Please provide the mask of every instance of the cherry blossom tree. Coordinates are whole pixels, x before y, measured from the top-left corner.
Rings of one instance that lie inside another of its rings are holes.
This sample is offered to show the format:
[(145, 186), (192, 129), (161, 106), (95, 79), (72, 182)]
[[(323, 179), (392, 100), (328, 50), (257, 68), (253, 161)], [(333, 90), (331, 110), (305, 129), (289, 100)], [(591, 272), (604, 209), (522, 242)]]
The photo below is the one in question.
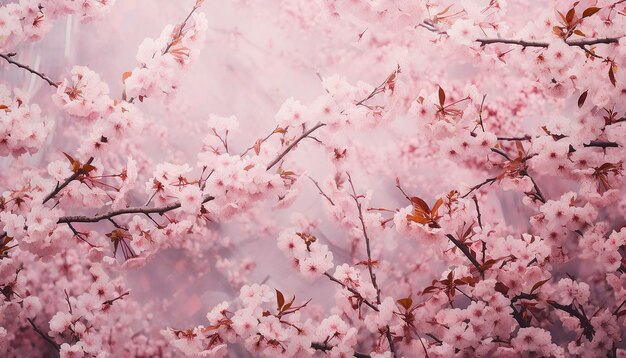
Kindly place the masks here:
[(447, 1), (423, 0), (204, 1), (22, 0), (0, 4), (0, 188), (0, 352), (6, 357), (258, 357), (626, 357), (626, 186), (623, 176), (626, 140), (626, 0), (596, 0), (535, 2), (507, 0)]

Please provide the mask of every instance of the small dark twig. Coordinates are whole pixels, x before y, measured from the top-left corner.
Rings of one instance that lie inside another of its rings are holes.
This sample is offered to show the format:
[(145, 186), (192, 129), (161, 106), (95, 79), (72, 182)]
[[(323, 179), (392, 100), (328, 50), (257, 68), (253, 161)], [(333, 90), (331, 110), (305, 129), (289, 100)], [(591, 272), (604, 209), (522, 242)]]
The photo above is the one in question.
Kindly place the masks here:
[(6, 60), (7, 62), (25, 70), (37, 76), (46, 81), (49, 85), (53, 87), (58, 88), (58, 84), (57, 84), (49, 78), (42, 73), (35, 70), (28, 66), (15, 61), (11, 58), (16, 55), (15, 53), (3, 54), (0, 53), (0, 57)]
[[(80, 169), (75, 172), (62, 183), (57, 183), (57, 184), (54, 190), (44, 198), (43, 203), (44, 204), (53, 198), (62, 190), (74, 180), (78, 178), (81, 174), (82, 175), (86, 173), (82, 170)], [(94, 157), (90, 157), (86, 163), (86, 164), (90, 164), (94, 161)]]

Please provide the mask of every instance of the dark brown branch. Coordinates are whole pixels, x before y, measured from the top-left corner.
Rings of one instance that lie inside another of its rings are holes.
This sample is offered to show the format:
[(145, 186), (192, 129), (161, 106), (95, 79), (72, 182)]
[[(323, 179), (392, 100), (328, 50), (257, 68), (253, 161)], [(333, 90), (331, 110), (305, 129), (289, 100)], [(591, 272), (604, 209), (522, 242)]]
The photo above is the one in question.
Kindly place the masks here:
[(111, 305), (116, 301), (122, 299), (126, 296), (130, 294), (130, 291), (128, 291), (124, 293), (117, 297), (103, 302), (103, 305)]
[(477, 220), (480, 228), (482, 229), (483, 227), (481, 218), (481, 214), (479, 204), (476, 195), (474, 195), (473, 194), (472, 199), (474, 202), (476, 208), (477, 214)]
[(304, 132), (301, 136), (296, 139), (282, 152), (273, 160), (268, 165), (266, 169), (267, 170), (271, 169), (274, 165), (275, 165), (287, 154), (303, 139), (310, 135), (313, 132), (319, 128), (326, 125), (325, 123), (319, 122), (314, 126), (310, 129)]
[(35, 332), (39, 335), (47, 342), (57, 351), (60, 351), (60, 346), (50, 337), (38, 328), (32, 319), (29, 318), (27, 319), (30, 324)]
[(369, 307), (375, 311), (378, 312), (379, 310), (377, 306), (368, 301), (363, 297), (361, 295), (359, 292), (340, 281), (330, 274), (326, 272), (325, 271), (324, 275), (334, 282), (337, 283), (361, 299), (363, 303), (364, 303)]
[(615, 142), (605, 141), (591, 141), (590, 143), (586, 144), (584, 144), (584, 147), (593, 147), (610, 148), (608, 147), (614, 148), (619, 147), (619, 144)]
[[(45, 203), (53, 198), (71, 182), (76, 179), (81, 175), (85, 174), (86, 173), (82, 170), (80, 169), (75, 172), (62, 183), (57, 183), (57, 184), (54, 190), (43, 200), (43, 204), (46, 204)], [(86, 163), (87, 164), (91, 164), (94, 159), (94, 157), (90, 157)]]
[(59, 85), (55, 83), (50, 78), (46, 77), (43, 73), (36, 71), (31, 68), (16, 61), (14, 61), (10, 58), (16, 55), (15, 53), (11, 53), (7, 54), (0, 53), (0, 57), (4, 58), (7, 62), (20, 68), (24, 69), (29, 72), (36, 76), (37, 76), (47, 82), (51, 86), (55, 88), (59, 87)]
[(11, 59), (12, 56), (13, 58), (16, 54), (15, 53), (3, 54), (0, 53), (0, 57), (1, 57), (7, 61), (7, 62), (25, 70), (39, 77), (44, 80), (51, 86), (58, 88), (58, 84), (57, 84), (49, 78), (42, 73), (37, 71), (33, 69), (28, 66), (22, 64)]
[(548, 305), (549, 304), (556, 309), (560, 310), (567, 313), (576, 318), (580, 321), (581, 327), (583, 330), (584, 334), (589, 341), (592, 341), (593, 337), (595, 334), (595, 330), (593, 326), (587, 317), (582, 313), (576, 309), (571, 304), (566, 306), (553, 301), (548, 301)]
[[(482, 47), (489, 44), (495, 44), (499, 43), (506, 44), (518, 45), (524, 47), (534, 47), (547, 48), (550, 44), (547, 42), (539, 42), (522, 40), (508, 39), (488, 38), (476, 39), (475, 41), (480, 43)], [(598, 44), (611, 44), (616, 43), (620, 40), (622, 36), (618, 37), (612, 37), (591, 39), (577, 40), (573, 40), (565, 41), (566, 45), (579, 47)]]
[(495, 177), (487, 179), (485, 181), (470, 188), (470, 189), (467, 193), (462, 196), (461, 197), (461, 198), (465, 198), (474, 191), (478, 189), (487, 184), (490, 184), (496, 181), (498, 179)]
[[(62, 217), (58, 220), (57, 224), (68, 223), (95, 223), (103, 220), (107, 220), (121, 215), (130, 214), (159, 214), (161, 215), (167, 212), (180, 208), (182, 203), (176, 201), (175, 203), (161, 207), (131, 207), (114, 211), (99, 215), (91, 216), (68, 216)], [(202, 202), (202, 204), (215, 199), (210, 195), (205, 195)]]
[(471, 253), (467, 245), (464, 244), (457, 240), (454, 236), (450, 234), (446, 234), (446, 237), (455, 244), (455, 246), (459, 248), (463, 253), (470, 261), (474, 266), (481, 274), (481, 275), (484, 274), (483, 268), (481, 266)]
[[(322, 343), (318, 342), (314, 342), (312, 343), (311, 344), (311, 348), (324, 352), (325, 352), (329, 351), (333, 349), (333, 347), (327, 344)], [(354, 357), (357, 358), (368, 358), (372, 357), (370, 355), (354, 351)]]

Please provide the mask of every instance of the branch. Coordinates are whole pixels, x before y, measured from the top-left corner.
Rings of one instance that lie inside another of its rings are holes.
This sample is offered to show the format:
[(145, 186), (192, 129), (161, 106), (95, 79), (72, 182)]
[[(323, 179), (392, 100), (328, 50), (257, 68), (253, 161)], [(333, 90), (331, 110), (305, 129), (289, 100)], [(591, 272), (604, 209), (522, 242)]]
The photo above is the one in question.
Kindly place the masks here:
[[(517, 45), (524, 47), (534, 47), (547, 48), (550, 44), (546, 42), (537, 42), (531, 41), (510, 39), (488, 38), (483, 38), (481, 39), (476, 39), (475, 42), (480, 42), (481, 46), (499, 43)], [(565, 41), (566, 44), (570, 46), (582, 47), (585, 46), (599, 44), (608, 44), (617, 43), (623, 36), (613, 37), (601, 38), (578, 40), (573, 40)]]
[(484, 270), (478, 262), (473, 256), (470, 251), (468, 247), (456, 239), (453, 235), (449, 234), (446, 234), (446, 237), (456, 245), (464, 254), (471, 262), (474, 266), (481, 274), (482, 275), (484, 274)]
[[(61, 184), (57, 183), (57, 185), (53, 191), (44, 199), (42, 204), (44, 204), (48, 201), (54, 197), (62, 190), (71, 182), (76, 179), (81, 175), (85, 174), (85, 172), (84, 171), (79, 169), (73, 174), (69, 177)], [(86, 163), (87, 164), (91, 164), (94, 159), (94, 157), (90, 157)]]
[(47, 342), (57, 351), (60, 351), (60, 346), (50, 337), (42, 331), (37, 327), (32, 319), (29, 318), (27, 319), (30, 324), (35, 332), (39, 335)]
[(26, 70), (31, 73), (43, 79), (44, 80), (51, 86), (58, 88), (58, 84), (57, 84), (49, 78), (44, 75), (44, 74), (33, 69), (28, 66), (22, 64), (11, 59), (12, 56), (13, 58), (16, 54), (15, 53), (3, 54), (0, 53), (0, 57), (4, 59), (9, 63)]
[(614, 148), (619, 147), (619, 144), (615, 142), (605, 141), (591, 141), (590, 143), (582, 145), (585, 147), (596, 147), (607, 148), (612, 147)]
[(330, 274), (326, 272), (325, 271), (324, 275), (334, 282), (337, 283), (348, 290), (350, 292), (359, 297), (366, 305), (372, 309), (377, 312), (379, 312), (379, 311), (378, 307), (373, 304), (365, 299), (366, 298), (363, 298), (359, 292), (340, 281)]
[[(358, 216), (360, 221), (366, 244), (366, 248), (368, 260), (368, 264), (367, 265), (371, 280), (372, 284), (376, 290), (376, 294), (377, 302), (380, 306), (381, 303), (380, 294), (380, 289), (377, 284), (376, 276), (373, 271), (372, 266), (373, 266), (372, 261), (370, 244), (370, 240), (366, 228), (362, 212), (362, 208), (357, 196), (355, 190), (350, 174), (346, 172), (352, 191), (352, 196), (356, 204), (358, 211)], [(391, 352), (393, 357), (397, 357), (397, 353), (395, 349), (389, 326), (387, 324), (385, 334), (388, 341)]]
[[(175, 203), (161, 207), (131, 207), (110, 212), (103, 214), (90, 217), (88, 216), (67, 216), (59, 218), (57, 222), (58, 224), (67, 223), (95, 223), (104, 220), (108, 220), (117, 216), (128, 214), (134, 214), (138, 213), (143, 214), (159, 214), (161, 215), (167, 212), (180, 208), (182, 203), (176, 201)], [(215, 199), (212, 195), (205, 195), (203, 199), (202, 203), (206, 203)]]
[(548, 304), (557, 309), (565, 312), (576, 318), (580, 321), (581, 326), (586, 337), (590, 341), (592, 341), (595, 334), (595, 330), (593, 326), (587, 317), (572, 306), (571, 304), (566, 306), (553, 301), (548, 301)]
[[(324, 352), (325, 352), (329, 351), (333, 349), (333, 347), (327, 344), (322, 343), (318, 342), (312, 342), (311, 344), (311, 348)], [(371, 358), (371, 356), (370, 355), (354, 351), (354, 357), (357, 358)]]
[(299, 137), (295, 140), (267, 166), (266, 170), (270, 169), (275, 165), (290, 151), (303, 139), (319, 128), (326, 125), (325, 123), (320, 122), (310, 129), (306, 131)]
[(177, 35), (168, 43), (162, 54), (165, 55), (171, 48), (174, 44), (178, 42), (183, 33), (184, 28), (186, 24), (194, 12), (200, 7), (201, 3), (200, 1), (196, 3), (196, 4), (192, 9), (185, 19), (180, 25), (180, 28)]

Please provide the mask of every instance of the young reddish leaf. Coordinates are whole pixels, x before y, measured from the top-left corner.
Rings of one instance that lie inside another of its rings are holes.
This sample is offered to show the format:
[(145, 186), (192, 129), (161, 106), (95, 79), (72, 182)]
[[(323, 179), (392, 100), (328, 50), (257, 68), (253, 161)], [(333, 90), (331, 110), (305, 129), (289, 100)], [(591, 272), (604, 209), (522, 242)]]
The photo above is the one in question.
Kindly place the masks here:
[(563, 35), (563, 32), (561, 28), (562, 27), (556, 26), (554, 26), (553, 29), (553, 33), (560, 37), (564, 36)]
[(256, 154), (259, 155), (261, 147), (262, 141), (262, 139), (258, 139), (255, 143), (253, 147)]
[(580, 96), (578, 100), (578, 107), (581, 108), (584, 104), (586, 100), (588, 94), (588, 90), (585, 90)]
[(275, 288), (277, 301), (277, 306), (279, 311), (281, 310), (285, 303), (284, 294), (283, 296), (282, 292), (276, 289)]
[(534, 284), (532, 288), (531, 289), (530, 293), (532, 294), (535, 290), (539, 288), (550, 280), (550, 278), (548, 278), (548, 279), (540, 281)]
[(497, 282), (495, 286), (495, 289), (496, 291), (501, 293), (506, 296), (509, 290), (509, 287), (502, 283), (501, 282)]
[(81, 167), (80, 163), (68, 154), (64, 152), (63, 153), (70, 162), (72, 169), (73, 172), (77, 172), (79, 171)]
[(6, 110), (4, 111), (8, 112), (8, 108), (10, 108), (6, 105), (0, 105), (0, 110)]
[(84, 164), (81, 169), (86, 174), (96, 169), (96, 167), (90, 164)]
[(566, 17), (566, 24), (571, 24), (574, 18), (575, 14), (575, 8), (573, 7), (567, 12)]
[(580, 36), (585, 37), (586, 37), (586, 33), (585, 35), (581, 30), (577, 29), (573, 31), (573, 33)]
[(608, 73), (610, 81), (613, 86), (616, 86), (616, 82), (614, 70), (614, 65), (611, 65), (609, 68), (609, 73)]
[(601, 8), (595, 7), (590, 7), (586, 9), (585, 9), (582, 16), (584, 18), (589, 17), (601, 10)]
[(411, 197), (410, 199), (414, 206), (419, 208), (425, 212), (430, 212), (430, 209), (427, 203), (422, 199), (418, 197)]
[(440, 197), (435, 203), (431, 211), (431, 216), (432, 218), (436, 218), (438, 215), (438, 210), (443, 203), (443, 199), (441, 198)]
[(282, 134), (286, 133), (286, 130), (284, 128), (278, 127), (273, 131), (273, 133), (277, 133)]
[(411, 307), (413, 303), (411, 296), (406, 298), (404, 298), (397, 300), (397, 303), (408, 311)]
[(128, 78), (131, 76), (132, 72), (131, 71), (127, 71), (122, 74), (122, 80), (123, 82)]
[(292, 306), (295, 300), (295, 295), (294, 295), (291, 300), (282, 307), (282, 311), (288, 311)]
[(443, 107), (445, 103), (446, 96), (444, 90), (439, 86), (438, 92), (439, 102), (441, 107)]

